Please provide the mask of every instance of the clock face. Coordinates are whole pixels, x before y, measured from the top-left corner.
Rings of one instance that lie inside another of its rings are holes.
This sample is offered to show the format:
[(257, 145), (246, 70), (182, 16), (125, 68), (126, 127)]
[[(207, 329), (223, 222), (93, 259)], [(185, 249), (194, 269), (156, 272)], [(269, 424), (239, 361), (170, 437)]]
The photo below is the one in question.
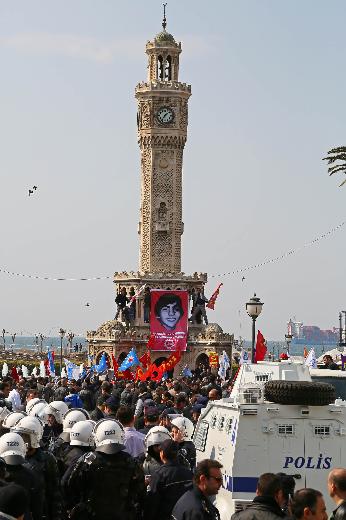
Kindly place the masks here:
[(162, 107), (158, 110), (157, 115), (157, 117), (158, 121), (162, 124), (168, 124), (172, 122), (174, 118), (174, 115), (173, 110), (167, 107)]

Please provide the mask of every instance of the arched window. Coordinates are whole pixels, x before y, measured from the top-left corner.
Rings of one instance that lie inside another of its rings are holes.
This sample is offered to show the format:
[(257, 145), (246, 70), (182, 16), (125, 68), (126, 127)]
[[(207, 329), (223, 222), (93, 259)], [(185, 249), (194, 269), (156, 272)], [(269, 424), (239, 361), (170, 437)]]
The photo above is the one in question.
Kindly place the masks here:
[(162, 56), (158, 56), (157, 65), (157, 78), (160, 80), (164, 80), (164, 71), (163, 58)]
[(165, 80), (170, 81), (171, 81), (172, 77), (172, 60), (170, 55), (168, 55), (165, 64)]

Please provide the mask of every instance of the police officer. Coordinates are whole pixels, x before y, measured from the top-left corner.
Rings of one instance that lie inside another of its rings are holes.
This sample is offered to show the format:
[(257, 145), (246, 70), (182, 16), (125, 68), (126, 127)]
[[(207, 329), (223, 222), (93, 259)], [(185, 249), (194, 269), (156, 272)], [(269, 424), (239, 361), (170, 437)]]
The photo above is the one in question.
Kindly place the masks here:
[(47, 424), (44, 430), (43, 437), (43, 444), (46, 449), (52, 450), (56, 439), (59, 437), (63, 430), (63, 420), (64, 416), (68, 410), (67, 404), (61, 401), (54, 401), (47, 405), (43, 411)]
[(63, 489), (66, 495), (67, 490), (66, 486), (75, 464), (81, 456), (93, 450), (95, 446), (93, 435), (93, 430), (96, 424), (93, 420), (86, 420), (84, 421), (80, 421), (74, 424), (70, 433), (70, 451), (68, 452), (65, 460), (67, 468), (62, 478), (61, 483)]
[(25, 461), (26, 447), (22, 438), (19, 434), (10, 432), (3, 435), (0, 439), (0, 456), (5, 460), (6, 466), (6, 470), (4, 480), (7, 482), (12, 482), (22, 486), (28, 491), (30, 499), (30, 505), (26, 518), (30, 518), (30, 511), (32, 516), (33, 520), (42, 520), (43, 492), (38, 478), (30, 468), (24, 466)]
[(90, 419), (88, 412), (85, 411), (87, 410), (74, 408), (67, 411), (63, 419), (63, 431), (59, 436), (52, 444), (50, 448), (51, 453), (55, 456), (56, 460), (57, 459), (60, 477), (63, 476), (69, 464), (68, 459), (68, 453), (74, 448), (70, 446), (70, 433), (72, 428), (76, 423)]
[(192, 441), (192, 438), (194, 430), (194, 426), (192, 422), (188, 418), (184, 417), (176, 417), (171, 421), (172, 427), (171, 431), (173, 440), (179, 444), (179, 452), (178, 459), (182, 462), (193, 471), (196, 465), (196, 449)]
[(123, 451), (125, 439), (124, 430), (117, 420), (104, 418), (96, 424), (93, 433), (96, 447), (94, 452), (90, 452), (79, 459), (67, 483), (67, 498), (72, 506), (70, 513), (72, 518), (85, 518), (93, 517), (98, 519), (133, 520), (140, 518), (145, 492), (144, 475), (138, 463), (130, 455)]
[(185, 492), (192, 488), (192, 471), (178, 461), (179, 445), (171, 439), (166, 439), (160, 446), (160, 457), (163, 464), (151, 477), (144, 510), (144, 520), (170, 520), (172, 511), (176, 503)]
[(160, 445), (166, 440), (172, 439), (169, 432), (164, 426), (153, 426), (147, 434), (145, 438), (146, 455), (143, 464), (143, 471), (148, 481), (149, 478), (156, 470), (160, 468), (163, 463), (160, 457)]
[(62, 517), (62, 506), (61, 501), (62, 499), (60, 489), (58, 467), (55, 457), (49, 452), (44, 452), (40, 446), (40, 442), (43, 434), (43, 423), (36, 417), (27, 416), (20, 420), (11, 430), (21, 436), (25, 443), (27, 448), (25, 468), (26, 466), (35, 473), (39, 480), (44, 497), (43, 510), (43, 517), (49, 520), (60, 520)]

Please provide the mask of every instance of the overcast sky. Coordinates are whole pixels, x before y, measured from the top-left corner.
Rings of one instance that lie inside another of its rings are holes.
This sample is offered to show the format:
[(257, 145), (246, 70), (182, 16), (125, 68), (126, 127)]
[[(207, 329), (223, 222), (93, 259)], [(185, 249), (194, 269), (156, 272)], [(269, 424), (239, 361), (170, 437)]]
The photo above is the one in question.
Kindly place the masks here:
[[(258, 263), (299, 247), (345, 221), (346, 187), (338, 188), (343, 176), (329, 178), (323, 157), (332, 146), (345, 145), (345, 23), (346, 3), (341, 0), (289, 0), (218, 0), (172, 0), (167, 7), (168, 29), (183, 46), (179, 79), (192, 85), (188, 138), (184, 156), (183, 207), (185, 230), (183, 237), (183, 272), (203, 271), (215, 275)], [(140, 180), (140, 157), (137, 143), (134, 86), (146, 78), (145, 42), (161, 30), (162, 6), (161, 1), (69, 0), (0, 0), (0, 115), (1, 245), (0, 268), (20, 273), (52, 277), (77, 277), (110, 276), (116, 271), (137, 269)], [(265, 304), (257, 325), (268, 339), (283, 339), (290, 316), (325, 329), (338, 325), (338, 312), (345, 308), (346, 225), (336, 233), (282, 261), (246, 272), (244, 282), (241, 275), (210, 278), (206, 291), (208, 297), (219, 281), (224, 283), (215, 311), (209, 313), (210, 322), (218, 321), (226, 331), (250, 338), (251, 322), (245, 311), (245, 303), (255, 290)], [(115, 315), (113, 280), (81, 282), (58, 282), (27, 279), (0, 274), (0, 328), (19, 333), (54, 333), (59, 326), (80, 333), (93, 329)], [(37, 184), (38, 190), (29, 198), (27, 189)]]

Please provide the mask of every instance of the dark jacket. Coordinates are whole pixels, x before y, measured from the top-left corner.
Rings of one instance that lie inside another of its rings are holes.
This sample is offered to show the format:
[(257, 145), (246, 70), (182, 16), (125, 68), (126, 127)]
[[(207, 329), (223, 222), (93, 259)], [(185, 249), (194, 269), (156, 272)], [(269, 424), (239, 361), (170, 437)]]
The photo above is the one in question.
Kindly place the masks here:
[(144, 520), (169, 520), (173, 509), (176, 503), (183, 494), (188, 490), (192, 488), (192, 472), (186, 467), (181, 465), (177, 462), (170, 462), (161, 466), (151, 477), (150, 484), (150, 488), (148, 492), (144, 509)]
[(9, 483), (12, 482), (22, 486), (29, 492), (29, 511), (32, 513), (26, 512), (25, 516), (25, 520), (31, 518), (31, 514), (33, 520), (42, 520), (43, 502), (43, 492), (38, 478), (33, 471), (28, 468), (21, 465), (7, 465), (6, 472), (4, 480)]
[[(137, 462), (127, 453), (122, 451), (112, 455), (108, 455), (98, 452), (89, 452), (80, 458), (74, 468), (65, 487), (66, 491), (66, 498), (69, 504), (74, 507), (72, 514), (76, 514), (76, 510), (86, 508), (95, 519), (130, 520), (136, 520), (142, 508), (145, 494), (145, 487), (143, 471)], [(88, 518), (85, 514), (79, 518)]]
[(97, 422), (101, 419), (104, 418), (104, 413), (97, 407), (90, 413), (90, 417), (93, 421)]
[(54, 456), (49, 452), (45, 452), (41, 449), (37, 449), (32, 456), (27, 456), (25, 466), (32, 470), (36, 474), (40, 481), (42, 491), (43, 489), (45, 518), (49, 520), (61, 520), (63, 516), (62, 511), (60, 486), (57, 462)]
[(344, 501), (340, 503), (338, 507), (333, 511), (331, 517), (330, 515), (330, 520), (346, 520), (346, 500), (344, 500)]
[(197, 486), (194, 486), (192, 490), (188, 491), (179, 499), (174, 508), (172, 514), (172, 520), (220, 520), (220, 515), (218, 510), (200, 490)]
[(244, 510), (233, 514), (230, 520), (277, 520), (283, 518), (287, 518), (286, 514), (283, 512), (275, 500), (271, 497), (261, 496), (257, 496), (249, 506)]

